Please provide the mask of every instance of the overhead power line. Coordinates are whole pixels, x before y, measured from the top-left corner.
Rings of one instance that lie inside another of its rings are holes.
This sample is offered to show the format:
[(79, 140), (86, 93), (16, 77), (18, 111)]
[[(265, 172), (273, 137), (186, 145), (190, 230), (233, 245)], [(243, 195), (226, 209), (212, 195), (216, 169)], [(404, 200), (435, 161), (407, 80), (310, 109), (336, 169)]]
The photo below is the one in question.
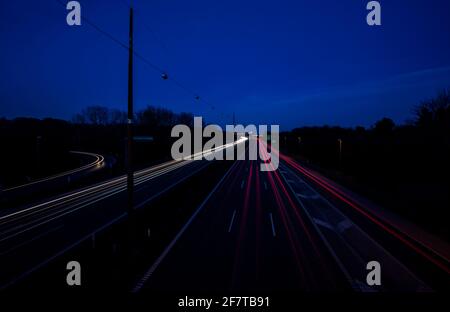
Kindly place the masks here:
[[(199, 96), (197, 92), (193, 92), (192, 90), (176, 79), (167, 74), (167, 72), (157, 65), (150, 61), (135, 49), (133, 49), (133, 55), (152, 69), (160, 74), (162, 79), (169, 80), (182, 89), (191, 95), (195, 100), (200, 101), (204, 103), (209, 106), (213, 110), (215, 109), (214, 106), (207, 102), (206, 100)], [(81, 18), (87, 24), (113, 42), (122, 48), (128, 50), (129, 49), (128, 45), (120, 40), (110, 33), (100, 27), (91, 19), (87, 17), (84, 13)], [(67, 4), (60, 0), (55, 0), (65, 8)], [(127, 9), (131, 6), (123, 0), (121, 0), (122, 4), (126, 5)], [(149, 30), (150, 28), (149, 26), (145, 27)], [(160, 44), (163, 43), (159, 40)]]

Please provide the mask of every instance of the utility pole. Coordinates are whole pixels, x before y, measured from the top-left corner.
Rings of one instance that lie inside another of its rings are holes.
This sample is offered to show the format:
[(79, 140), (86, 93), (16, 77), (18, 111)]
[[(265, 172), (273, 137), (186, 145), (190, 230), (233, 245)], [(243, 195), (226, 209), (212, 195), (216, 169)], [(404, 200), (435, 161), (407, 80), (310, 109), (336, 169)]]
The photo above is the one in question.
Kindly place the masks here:
[(339, 166), (342, 171), (342, 143), (343, 143), (342, 139), (338, 139), (339, 147)]
[(133, 104), (133, 9), (134, 8), (130, 7), (130, 14), (129, 37), (129, 48), (128, 71), (128, 109), (127, 132), (127, 165), (126, 163), (127, 171), (127, 179), (128, 201), (128, 214), (130, 215), (133, 211), (133, 197), (134, 177), (132, 157), (133, 145), (133, 123), (134, 119)]

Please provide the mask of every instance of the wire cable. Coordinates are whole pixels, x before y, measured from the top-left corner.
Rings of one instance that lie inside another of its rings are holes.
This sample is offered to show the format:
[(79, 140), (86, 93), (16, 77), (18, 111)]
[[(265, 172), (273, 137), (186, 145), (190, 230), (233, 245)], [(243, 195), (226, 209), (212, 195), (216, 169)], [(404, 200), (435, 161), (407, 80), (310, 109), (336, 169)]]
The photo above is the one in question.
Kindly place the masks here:
[[(129, 46), (120, 40), (110, 33), (100, 27), (89, 18), (84, 15), (81, 17), (84, 22), (122, 48), (126, 49), (128, 51)], [(193, 98), (202, 102), (209, 106), (212, 110), (216, 109), (214, 107), (198, 95), (198, 93), (194, 92), (179, 81), (173, 77), (169, 77), (169, 80), (179, 87), (188, 93), (190, 93)], [(167, 75), (165, 71), (160, 67), (150, 61), (137, 51), (133, 48), (133, 55), (138, 59), (157, 72), (161, 75)], [(61, 0), (56, 0), (59, 4), (66, 8), (66, 4)], [(128, 8), (131, 6), (123, 0), (120, 1)], [(149, 28), (148, 26), (145, 28)]]

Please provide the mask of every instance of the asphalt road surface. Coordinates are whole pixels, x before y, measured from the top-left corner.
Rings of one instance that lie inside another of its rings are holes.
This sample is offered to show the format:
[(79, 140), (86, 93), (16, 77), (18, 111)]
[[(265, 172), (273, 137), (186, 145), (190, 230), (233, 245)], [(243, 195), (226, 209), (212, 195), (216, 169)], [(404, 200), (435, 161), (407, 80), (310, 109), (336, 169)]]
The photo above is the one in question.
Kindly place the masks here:
[[(406, 266), (356, 224), (322, 194), (300, 173), (283, 161), (277, 171), (263, 172), (259, 170), (260, 161), (237, 161), (164, 251), (135, 284), (133, 291), (153, 293), (157, 291), (182, 293), (188, 291), (196, 293), (259, 292), (268, 293), (299, 290), (308, 292), (331, 291), (381, 292), (386, 291), (417, 292), (428, 292), (433, 290)], [(367, 264), (372, 261), (380, 262), (382, 272), (382, 286), (367, 286)]]
[[(0, 217), (0, 255), (2, 262), (2, 267), (0, 271), (0, 288), (6, 288), (14, 284), (35, 271), (43, 267), (81, 242), (110, 226), (126, 218), (127, 214), (126, 177), (122, 176), (102, 183), (34, 204), (15, 212), (10, 212)], [(135, 172), (134, 209), (138, 210), (146, 206), (149, 202), (173, 188), (207, 167), (211, 162), (204, 160), (197, 161), (180, 159)], [(205, 155), (228, 148), (232, 148), (237, 144), (241, 144), (246, 140), (240, 140), (204, 153)]]

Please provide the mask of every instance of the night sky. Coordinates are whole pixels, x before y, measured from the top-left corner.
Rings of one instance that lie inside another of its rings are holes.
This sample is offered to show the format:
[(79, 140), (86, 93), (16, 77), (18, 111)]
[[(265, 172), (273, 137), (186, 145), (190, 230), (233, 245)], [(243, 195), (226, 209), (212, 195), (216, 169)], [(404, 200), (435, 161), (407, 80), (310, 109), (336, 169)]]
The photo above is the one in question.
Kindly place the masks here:
[[(251, 1), (247, 0), (135, 0), (135, 47), (137, 51), (188, 88), (188, 92), (170, 80), (162, 81), (159, 73), (140, 60), (135, 60), (135, 105), (137, 111), (148, 105), (163, 106), (178, 112), (185, 111), (205, 117), (208, 122), (231, 123), (231, 114), (235, 111), (238, 123), (280, 124), (282, 129), (308, 125), (368, 126), (386, 115), (399, 123), (412, 118), (412, 110), (420, 101), (434, 96), (438, 90), (450, 86), (450, 0), (382, 0), (382, 27), (369, 27), (366, 23), (366, 0)], [(55, 0), (30, 0), (12, 1), (0, 0), (0, 115), (9, 118), (20, 116), (70, 118), (88, 105), (101, 105), (125, 110), (127, 101), (127, 51), (85, 23), (79, 27), (69, 27), (66, 23), (66, 9)], [(125, 0), (81, 0), (82, 15), (125, 43), (128, 35), (128, 12)], [(197, 92), (205, 101), (196, 101), (193, 96)]]

